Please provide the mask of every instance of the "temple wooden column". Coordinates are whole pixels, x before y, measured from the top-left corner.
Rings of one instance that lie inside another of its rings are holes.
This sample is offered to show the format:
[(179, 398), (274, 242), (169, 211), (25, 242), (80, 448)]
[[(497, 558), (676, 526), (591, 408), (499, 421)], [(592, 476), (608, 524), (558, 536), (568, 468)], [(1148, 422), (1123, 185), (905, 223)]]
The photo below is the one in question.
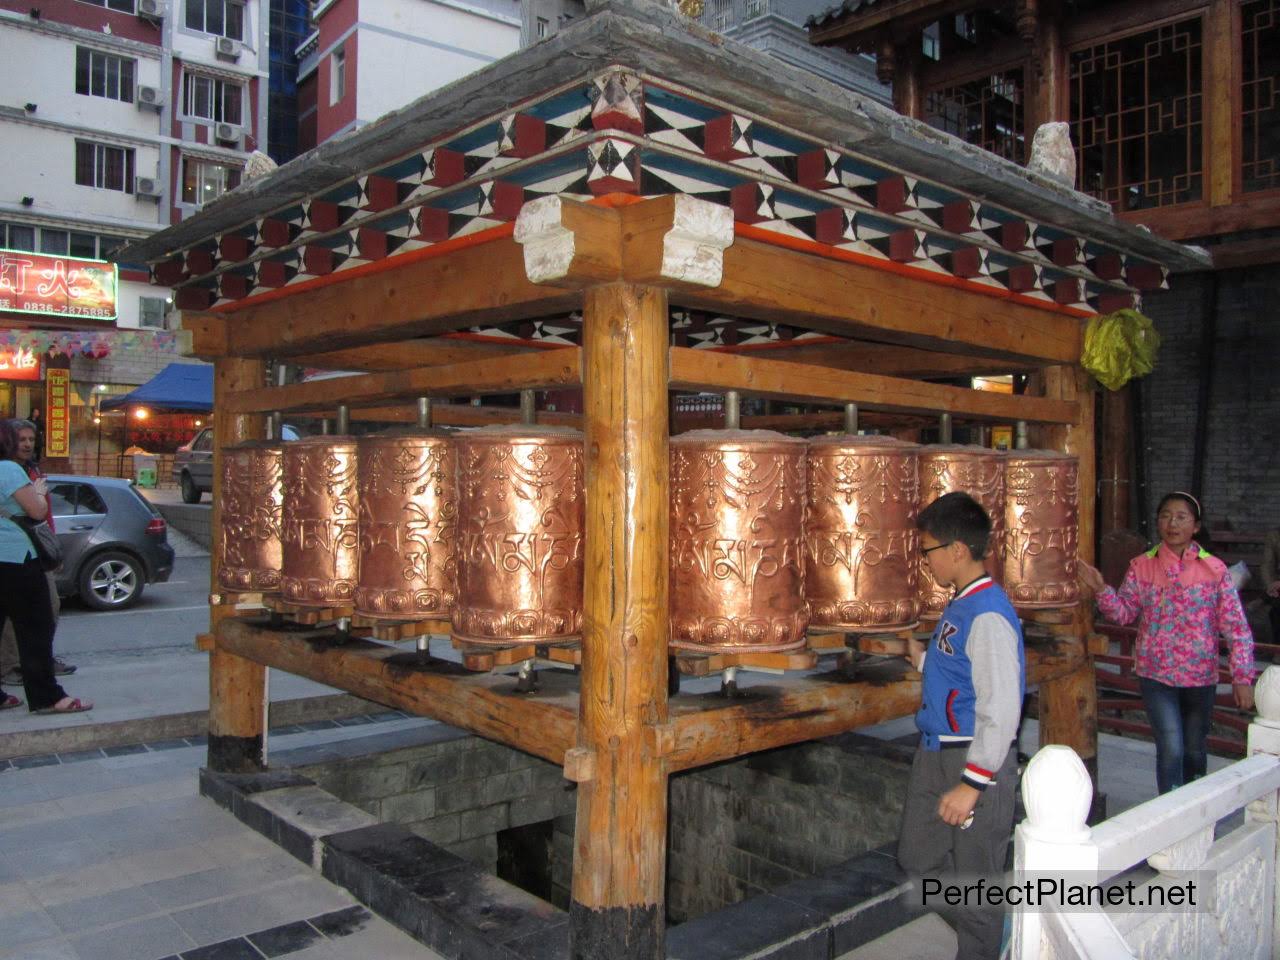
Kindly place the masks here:
[[(1054, 366), (1043, 370), (1043, 392), (1046, 397), (1077, 402), (1080, 415), (1075, 423), (1040, 427), (1037, 431), (1039, 445), (1071, 454), (1079, 460), (1079, 557), (1092, 564), (1095, 560), (1097, 471), (1093, 428), (1095, 407), (1095, 396), (1090, 378), (1080, 367)], [(1095, 808), (1100, 797), (1097, 786), (1097, 695), (1094, 664), (1086, 649), (1086, 657), (1076, 669), (1040, 684), (1039, 713), (1041, 745), (1062, 744), (1074, 749), (1089, 770), (1094, 782)], [(1078, 605), (1076, 616), (1077, 630), (1083, 641), (1092, 631), (1091, 599), (1086, 596)]]
[(1062, 36), (1060, 8), (1056, 0), (1044, 0), (1039, 5), (1034, 21), (1034, 32), (1030, 40), (1031, 51), (1025, 122), (1028, 147), (1036, 129), (1044, 123), (1070, 120), (1068, 69), (1067, 56)]
[[(220, 772), (253, 772), (263, 768), (266, 712), (266, 667), (215, 646), (210, 651), (210, 681), (207, 765), (212, 770)], [(211, 535), (210, 591), (214, 594), (220, 593), (219, 574), (221, 563), (221, 512), (220, 499), (223, 446), (264, 437), (264, 424), (261, 415), (228, 413), (227, 401), (234, 393), (264, 387), (264, 368), (262, 360), (218, 357), (214, 364), (214, 443), (213, 466), (214, 488), (210, 525)], [(216, 635), (220, 622), (236, 613), (231, 605), (212, 605), (210, 609), (210, 631)]]
[(667, 806), (667, 768), (659, 749), (659, 733), (667, 718), (668, 564), (668, 302), (665, 290), (617, 282), (585, 291), (582, 370), (586, 452), (586, 546), (583, 641), (578, 746), (566, 755), (565, 774), (579, 783), (570, 917), (571, 957), (586, 960), (658, 960), (664, 956), (664, 900)]

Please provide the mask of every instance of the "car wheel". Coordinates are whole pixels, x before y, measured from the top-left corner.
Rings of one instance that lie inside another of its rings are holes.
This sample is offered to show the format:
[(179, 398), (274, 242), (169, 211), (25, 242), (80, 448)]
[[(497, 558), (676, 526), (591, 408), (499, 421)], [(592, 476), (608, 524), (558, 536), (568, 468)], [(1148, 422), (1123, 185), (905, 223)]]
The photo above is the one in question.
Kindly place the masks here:
[(201, 490), (196, 486), (190, 474), (184, 471), (180, 477), (181, 496), (185, 504), (195, 504), (200, 502), (202, 494)]
[(140, 562), (123, 552), (108, 551), (94, 556), (82, 567), (78, 582), (80, 596), (87, 605), (97, 610), (115, 610), (127, 608), (135, 603), (142, 594), (144, 586), (144, 572)]

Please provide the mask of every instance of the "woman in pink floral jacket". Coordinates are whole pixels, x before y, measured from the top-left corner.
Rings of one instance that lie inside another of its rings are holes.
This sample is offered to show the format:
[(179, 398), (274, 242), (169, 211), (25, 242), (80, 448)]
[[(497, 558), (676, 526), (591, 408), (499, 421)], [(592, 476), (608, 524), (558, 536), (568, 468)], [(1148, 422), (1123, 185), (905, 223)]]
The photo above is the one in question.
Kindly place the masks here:
[(1094, 591), (1102, 615), (1122, 625), (1139, 619), (1136, 670), (1157, 750), (1157, 782), (1162, 794), (1204, 775), (1207, 762), (1206, 743), (1218, 680), (1220, 637), (1231, 641), (1230, 669), (1235, 703), (1242, 709), (1253, 709), (1254, 642), (1241, 602), (1224, 563), (1203, 550), (1192, 538), (1200, 530), (1201, 510), (1196, 498), (1177, 491), (1162, 498), (1156, 515), (1161, 544), (1132, 560), (1119, 591), (1107, 586), (1098, 570), (1081, 562), (1080, 579)]

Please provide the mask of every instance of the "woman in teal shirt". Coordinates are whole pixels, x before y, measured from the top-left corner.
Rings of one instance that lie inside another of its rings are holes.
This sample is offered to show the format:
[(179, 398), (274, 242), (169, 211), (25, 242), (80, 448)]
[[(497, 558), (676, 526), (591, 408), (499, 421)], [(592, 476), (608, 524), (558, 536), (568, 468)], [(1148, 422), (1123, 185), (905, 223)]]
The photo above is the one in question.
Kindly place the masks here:
[[(0, 627), (6, 618), (13, 620), (27, 702), (31, 711), (41, 713), (76, 713), (92, 709), (92, 703), (68, 696), (55, 679), (52, 646), (55, 627), (48, 592), (48, 582), (27, 533), (8, 517), (25, 515), (40, 522), (47, 518), (48, 508), (44, 479), (32, 482), (17, 460), (17, 434), (9, 421), (0, 421), (0, 592)], [(0, 690), (0, 709), (19, 707), (23, 701)]]

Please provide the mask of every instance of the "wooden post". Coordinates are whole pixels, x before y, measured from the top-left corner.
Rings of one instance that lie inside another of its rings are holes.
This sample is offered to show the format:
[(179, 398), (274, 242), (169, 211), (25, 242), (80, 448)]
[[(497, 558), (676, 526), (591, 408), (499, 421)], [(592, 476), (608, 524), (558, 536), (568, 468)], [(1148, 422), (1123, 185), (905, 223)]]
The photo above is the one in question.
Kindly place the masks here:
[(586, 575), (579, 732), (572, 765), (566, 757), (566, 774), (579, 779), (570, 923), (570, 957), (585, 960), (657, 960), (665, 956), (663, 898), (666, 860), (667, 772), (657, 744), (657, 727), (667, 720), (668, 571), (667, 295), (663, 289), (616, 284), (587, 290), (584, 303), (583, 364), (586, 458)]
[(1061, 28), (1061, 14), (1057, 3), (1044, 3), (1037, 18), (1035, 35), (1031, 45), (1031, 52), (1025, 124), (1028, 149), (1035, 130), (1044, 123), (1069, 120), (1069, 89), (1067, 59)]
[(1236, 175), (1239, 167), (1236, 131), (1240, 110), (1241, 88), (1241, 59), (1239, 53), (1239, 3), (1234, 0), (1212, 0), (1209, 6), (1204, 47), (1205, 77), (1204, 102), (1207, 108), (1204, 151), (1205, 191), (1211, 207), (1231, 204), (1236, 190)]
[[(233, 773), (252, 772), (262, 769), (264, 757), (266, 670), (263, 666), (220, 649), (216, 645), (219, 624), (235, 611), (231, 605), (214, 605), (210, 612), (210, 631), (215, 636), (215, 646), (210, 652), (210, 697), (207, 764), (210, 770)], [(227, 413), (225, 402), (232, 393), (264, 386), (264, 365), (257, 359), (220, 358), (214, 361), (214, 427), (213, 486), (211, 520), (211, 593), (220, 593), (219, 576), (222, 543), (220, 502), (223, 446), (264, 437), (264, 419), (261, 415)]]
[(896, 55), (896, 68), (893, 79), (893, 108), (900, 114), (916, 119), (922, 119), (924, 115), (924, 103), (920, 79), (922, 37), (919, 32), (912, 32), (904, 42), (897, 44)]
[[(1094, 426), (1095, 397), (1089, 377), (1080, 367), (1064, 366), (1047, 367), (1043, 373), (1043, 389), (1046, 397), (1075, 401), (1079, 406), (1079, 418), (1073, 425), (1042, 427), (1039, 444), (1077, 456), (1079, 463), (1079, 557), (1094, 563), (1096, 529), (1095, 522), (1097, 477)], [(1097, 694), (1093, 660), (1086, 652), (1086, 659), (1075, 671), (1040, 684), (1040, 745), (1062, 744), (1072, 747), (1093, 776), (1095, 817), (1104, 802), (1097, 788)], [(1088, 599), (1081, 601), (1076, 619), (1079, 641), (1087, 649), (1087, 637), (1092, 631), (1092, 618)]]

